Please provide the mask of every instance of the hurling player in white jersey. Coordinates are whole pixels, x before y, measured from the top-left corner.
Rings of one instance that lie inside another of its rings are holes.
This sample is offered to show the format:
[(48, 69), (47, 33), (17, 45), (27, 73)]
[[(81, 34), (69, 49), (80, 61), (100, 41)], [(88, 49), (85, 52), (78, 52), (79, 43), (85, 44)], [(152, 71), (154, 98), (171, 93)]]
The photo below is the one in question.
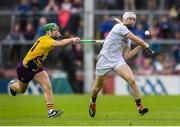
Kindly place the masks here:
[[(143, 48), (145, 49), (149, 47), (148, 43), (145, 42), (140, 38), (134, 35), (129, 29), (130, 28), (134, 26), (136, 21), (136, 14), (133, 12), (125, 12), (123, 15), (123, 19), (122, 23), (119, 23), (115, 25), (114, 26), (106, 38), (103, 44), (102, 50), (100, 52), (98, 60), (96, 66), (96, 77), (95, 81), (93, 85), (92, 93), (90, 101), (89, 111), (89, 115), (94, 118), (96, 111), (96, 102), (97, 96), (99, 92), (103, 87), (103, 83), (106, 75), (111, 71), (115, 72), (116, 74), (126, 80), (130, 86), (132, 90), (132, 92), (138, 111), (140, 115), (143, 115), (148, 112), (148, 108), (146, 108), (142, 105), (141, 101), (140, 92), (139, 92), (137, 83), (136, 83), (134, 75), (132, 71), (126, 62), (126, 61), (134, 56)], [(137, 47), (132, 50), (131, 49), (131, 41), (138, 45)]]

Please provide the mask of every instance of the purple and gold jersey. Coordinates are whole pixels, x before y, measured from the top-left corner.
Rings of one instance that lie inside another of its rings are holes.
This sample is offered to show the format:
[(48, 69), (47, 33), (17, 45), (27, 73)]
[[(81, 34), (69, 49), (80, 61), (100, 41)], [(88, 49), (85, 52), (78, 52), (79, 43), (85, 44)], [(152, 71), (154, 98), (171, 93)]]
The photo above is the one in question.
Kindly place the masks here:
[(33, 70), (31, 71), (35, 71), (39, 69), (43, 64), (49, 53), (54, 47), (52, 47), (52, 43), (53, 43), (57, 40), (55, 40), (48, 36), (43, 36), (41, 37), (36, 41), (32, 47), (28, 52), (24, 59), (23, 60), (23, 64), (24, 66), (29, 68)]

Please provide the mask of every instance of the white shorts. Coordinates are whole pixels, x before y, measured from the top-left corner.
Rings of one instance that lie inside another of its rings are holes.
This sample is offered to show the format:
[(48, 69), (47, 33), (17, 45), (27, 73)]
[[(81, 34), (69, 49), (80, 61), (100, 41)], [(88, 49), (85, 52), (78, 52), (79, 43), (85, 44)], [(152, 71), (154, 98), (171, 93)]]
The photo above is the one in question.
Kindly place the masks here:
[(115, 70), (119, 67), (124, 64), (126, 64), (126, 62), (122, 56), (118, 61), (112, 62), (114, 61), (110, 61), (105, 57), (106, 56), (100, 55), (98, 60), (96, 64), (96, 72), (95, 70), (96, 75), (103, 76), (110, 72), (110, 71), (114, 71)]

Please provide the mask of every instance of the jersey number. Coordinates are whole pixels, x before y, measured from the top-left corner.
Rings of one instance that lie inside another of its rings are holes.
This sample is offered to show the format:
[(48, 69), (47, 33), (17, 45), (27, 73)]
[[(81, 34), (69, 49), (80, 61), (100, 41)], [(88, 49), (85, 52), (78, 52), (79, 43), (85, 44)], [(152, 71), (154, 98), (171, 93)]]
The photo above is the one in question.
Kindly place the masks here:
[(33, 52), (36, 47), (39, 43), (41, 41), (37, 41), (35, 45), (32, 47), (31, 52)]

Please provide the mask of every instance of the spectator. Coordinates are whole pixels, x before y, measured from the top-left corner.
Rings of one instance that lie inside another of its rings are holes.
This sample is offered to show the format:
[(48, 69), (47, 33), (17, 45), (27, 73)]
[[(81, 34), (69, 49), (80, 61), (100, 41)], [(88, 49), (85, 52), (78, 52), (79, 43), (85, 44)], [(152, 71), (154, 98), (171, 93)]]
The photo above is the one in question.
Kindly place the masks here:
[(20, 30), (20, 24), (18, 23), (16, 24), (15, 25), (13, 29), (8, 35), (6, 39), (6, 42), (10, 42), (8, 43), (11, 44), (10, 48), (9, 52), (10, 50), (10, 60), (9, 58), (10, 63), (8, 64), (14, 64), (15, 62), (19, 62), (18, 61), (21, 57), (21, 45), (20, 45), (16, 43), (23, 42), (24, 38), (23, 40), (23, 35)]
[(163, 70), (164, 69), (163, 65), (165, 57), (165, 55), (163, 52), (162, 54), (158, 54), (155, 58), (154, 63), (153, 61), (153, 65), (155, 69), (155, 71), (159, 72)]
[(44, 35), (44, 32), (42, 26), (43, 28), (43, 24), (44, 26), (47, 22), (47, 18), (45, 17), (40, 17), (39, 22), (39, 24), (36, 31), (35, 38), (39, 38), (40, 36)]
[(49, 0), (49, 1), (44, 10), (46, 11), (44, 12), (48, 12), (53, 11), (57, 13), (59, 9), (59, 8), (55, 2), (55, 0)]
[(81, 38), (83, 38), (84, 32), (84, 21), (85, 20), (81, 19), (79, 25), (77, 32), (77, 36)]
[(26, 27), (26, 31), (24, 33), (24, 38), (27, 40), (33, 40), (34, 38), (34, 34), (35, 36), (34, 32), (34, 28), (32, 23), (28, 23)]
[(159, 31), (157, 27), (154, 25), (153, 24), (150, 28), (150, 38), (153, 40), (157, 40), (158, 39), (158, 35)]
[(136, 28), (133, 33), (143, 39), (145, 39), (145, 32), (143, 28), (143, 25), (139, 23), (138, 23)]
[(40, 5), (39, 0), (31, 0), (30, 6), (31, 8), (31, 10), (33, 13), (31, 17), (29, 16), (30, 17), (32, 22), (33, 22), (34, 28), (37, 28), (38, 26), (38, 20), (40, 16), (39, 12), (41, 9), (41, 3)]
[(46, 14), (46, 16), (49, 22), (53, 22), (58, 24), (58, 21), (57, 14), (59, 10), (59, 7), (55, 0), (49, 0), (49, 1), (45, 8), (44, 9), (44, 10)]
[(59, 22), (60, 25), (63, 30), (67, 30), (68, 28), (68, 24), (70, 20), (70, 15), (71, 17), (70, 11), (62, 10), (60, 10), (58, 14), (58, 18)]
[(180, 40), (180, 19), (177, 24), (177, 25), (175, 33), (175, 38), (176, 40)]
[(152, 74), (154, 71), (154, 69), (152, 65), (152, 58), (148, 57), (147, 57), (145, 58), (144, 59), (143, 64), (138, 71), (139, 74), (143, 74), (148, 75)]
[(71, 32), (72, 33), (76, 35), (77, 34), (80, 23), (81, 17), (80, 18), (80, 13), (83, 9), (83, 5), (82, 0), (74, 0), (72, 4), (71, 13), (70, 21), (69, 22), (68, 28)]
[(35, 12), (39, 12), (37, 11), (41, 10), (41, 6), (39, 2), (39, 0), (31, 0), (30, 7), (31, 7), (31, 11)]
[(114, 24), (112, 20), (111, 21), (109, 14), (108, 16), (107, 14), (103, 16), (103, 20), (104, 21), (100, 22), (99, 29), (101, 35), (101, 39), (104, 39), (108, 34), (112, 28)]
[(80, 20), (80, 15), (76, 14), (71, 14), (70, 19), (68, 25), (68, 30), (72, 33), (76, 35), (78, 31), (79, 24)]
[(180, 40), (180, 7), (178, 10), (178, 14), (176, 18), (175, 29), (175, 39)]
[(168, 21), (168, 17), (164, 15), (165, 16), (161, 16), (160, 23), (159, 22), (160, 33), (160, 37), (166, 39), (167, 38), (171, 38), (172, 36), (171, 31), (172, 33), (171, 27), (172, 29), (172, 26), (169, 20)]
[(30, 10), (30, 6), (27, 0), (19, 0), (20, 2), (20, 3), (16, 5), (16, 12), (21, 13), (26, 13)]
[[(136, 55), (136, 57), (134, 58), (134, 60), (132, 64), (134, 64), (132, 65), (134, 70), (136, 70), (136, 71), (139, 70), (143, 66), (143, 61), (144, 61), (144, 55), (141, 53)], [(133, 65), (134, 65), (134, 66)]]
[[(153, 26), (151, 26), (150, 29), (150, 39), (155, 42), (157, 41), (158, 37), (158, 33), (159, 31), (157, 27)], [(155, 51), (156, 54), (159, 54), (161, 51), (161, 44), (157, 43), (154, 43), (150, 45), (152, 50)]]
[(175, 61), (173, 56), (167, 53), (165, 54), (166, 56), (163, 63), (163, 70), (159, 73), (166, 74), (174, 74), (174, 71)]
[(136, 9), (135, 4), (135, 0), (124, 0), (124, 8), (126, 11), (131, 10), (135, 10)]
[(21, 25), (21, 30), (24, 31), (25, 29), (25, 27), (27, 23), (28, 18), (27, 13), (28, 12), (30, 11), (30, 6), (27, 0), (20, 0), (20, 3), (16, 5), (16, 13), (17, 13), (19, 17), (20, 27)]
[(176, 18), (178, 14), (177, 10), (175, 6), (173, 6), (170, 8), (169, 15), (172, 19), (175, 19)]
[(83, 93), (83, 83), (84, 79), (83, 74), (83, 52), (82, 45), (80, 44), (76, 45), (74, 45), (73, 49), (75, 57), (76, 73), (75, 71), (76, 78), (77, 91), (78, 90), (77, 92), (79, 93)]
[(71, 4), (70, 0), (64, 0), (62, 4), (61, 5), (60, 9), (58, 13), (58, 17), (59, 23), (61, 27), (63, 30), (67, 30), (68, 28), (68, 24), (70, 20), (71, 16), (71, 11), (70, 11), (72, 6), (72, 2)]
[[(28, 40), (25, 42), (29, 43), (32, 43), (33, 39), (34, 41), (34, 36), (35, 34), (33, 24), (29, 22), (26, 27), (26, 30), (23, 35), (25, 40)], [(27, 44), (29, 45), (22, 46), (24, 47), (23, 50), (24, 51), (23, 54), (25, 54), (32, 46), (32, 44)]]
[(139, 19), (138, 23), (142, 24), (144, 32), (145, 30), (146, 32), (149, 28), (149, 25), (147, 17), (148, 16), (142, 15), (139, 17)]
[[(95, 3), (96, 1), (95, 5), (98, 6), (95, 8), (99, 9), (110, 10), (118, 10), (119, 8), (118, 7), (119, 5), (124, 6), (121, 4), (117, 3), (118, 2), (120, 1), (114, 0), (96, 0)], [(121, 3), (123, 2), (121, 2), (120, 0)]]
[(72, 7), (72, 2), (71, 4), (70, 0), (64, 0), (61, 5), (61, 10), (63, 10), (70, 11)]
[(108, 7), (107, 6), (106, 0), (95, 0), (94, 3), (95, 1), (96, 8), (102, 10), (100, 9), (104, 10), (107, 10)]
[(158, 7), (158, 3), (157, 2), (159, 1), (155, 0), (147, 0), (146, 4), (147, 2), (147, 9), (151, 10), (155, 10), (159, 8), (156, 7)]
[(75, 54), (75, 57), (76, 67), (80, 69), (83, 69), (83, 52), (82, 45), (80, 44), (76, 45), (74, 45), (73, 50)]
[(76, 13), (80, 13), (81, 12), (83, 8), (83, 4), (82, 0), (74, 0), (72, 4), (71, 13), (74, 13), (72, 14)]
[(38, 1), (41, 6), (41, 10), (44, 9), (47, 4), (48, 4), (49, 0), (38, 0)]
[(174, 45), (174, 50), (173, 48), (175, 58), (177, 62), (180, 62), (180, 45), (176, 44), (178, 45)]

